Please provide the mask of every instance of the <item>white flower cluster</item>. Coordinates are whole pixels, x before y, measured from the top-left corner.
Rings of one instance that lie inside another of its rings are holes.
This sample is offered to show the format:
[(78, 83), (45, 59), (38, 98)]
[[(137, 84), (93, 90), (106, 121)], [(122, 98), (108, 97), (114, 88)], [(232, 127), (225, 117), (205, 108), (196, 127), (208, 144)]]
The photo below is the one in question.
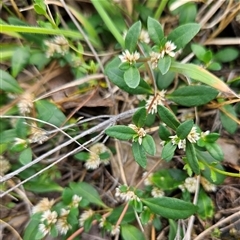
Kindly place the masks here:
[(33, 95), (27, 92), (21, 95), (20, 99), (17, 104), (20, 114), (24, 115), (30, 113), (30, 112), (33, 107), (33, 102), (34, 98)]
[(57, 226), (56, 224), (58, 230), (62, 235), (66, 235), (67, 233), (72, 227), (68, 222), (67, 220), (70, 210), (62, 209), (61, 209), (61, 213), (57, 222)]
[(72, 198), (72, 201), (69, 206), (72, 207), (77, 208), (78, 207), (80, 202), (82, 199), (83, 198), (77, 195), (75, 193)]
[(152, 192), (151, 190), (151, 195), (155, 198), (159, 198), (164, 196), (165, 194), (163, 190), (156, 187), (153, 187)]
[(29, 139), (29, 142), (32, 143), (36, 143), (41, 144), (46, 141), (48, 140), (47, 132), (39, 128), (32, 127), (31, 130), (31, 135)]
[[(120, 228), (118, 225), (117, 227), (114, 225), (111, 226), (110, 234), (113, 236), (118, 235), (120, 232)], [(106, 218), (104, 217), (102, 217), (99, 222), (99, 227), (102, 228), (107, 225)], [(107, 231), (109, 231), (108, 229)]]
[(37, 205), (32, 208), (32, 212), (33, 214), (39, 212), (44, 212), (51, 209), (55, 202), (55, 200), (54, 199), (50, 200), (47, 198), (43, 198)]
[(111, 153), (109, 149), (102, 143), (97, 143), (95, 144), (89, 148), (90, 155), (88, 159), (85, 164), (85, 167), (92, 170), (97, 169), (102, 162), (105, 165), (109, 164), (110, 160), (110, 157), (108, 158), (101, 160), (99, 156), (99, 155), (103, 153), (108, 153), (111, 157)]
[(183, 191), (185, 191), (186, 190), (190, 192), (190, 193), (194, 193), (196, 189), (197, 185), (197, 179), (194, 177), (188, 177), (187, 179), (186, 177), (184, 184), (177, 186)]
[[(185, 152), (186, 146), (186, 139), (181, 139), (176, 135), (168, 137), (171, 138), (171, 141), (173, 145), (178, 145), (179, 150), (180, 149), (183, 149)], [(197, 131), (197, 128), (194, 126), (193, 126), (190, 132), (187, 137), (187, 138), (191, 143), (195, 143), (200, 139), (200, 135)]]
[(216, 185), (208, 181), (206, 178), (202, 177), (200, 179), (201, 184), (206, 192), (216, 192), (217, 188)]
[(46, 55), (48, 58), (53, 56), (56, 53), (60, 53), (58, 54), (65, 55), (69, 50), (69, 44), (67, 40), (64, 36), (56, 36), (55, 38), (49, 41), (45, 40), (47, 41), (44, 42), (47, 47)]
[(126, 51), (121, 54), (123, 55), (119, 55), (119, 57), (121, 61), (121, 62), (125, 63), (123, 62), (127, 62), (131, 65), (137, 61), (140, 57), (140, 55), (136, 50), (134, 53), (130, 53), (129, 50), (124, 50)]
[(56, 211), (46, 210), (47, 211), (43, 212), (41, 219), (41, 223), (39, 225), (39, 232), (40, 230), (43, 234), (45, 236), (50, 233), (52, 227), (57, 221), (57, 219), (58, 215)]
[(171, 57), (175, 57), (175, 53), (174, 50), (176, 49), (176, 45), (170, 41), (167, 41), (160, 53), (156, 52), (154, 52), (154, 51), (150, 53), (150, 59), (151, 65), (153, 69), (157, 68), (158, 64), (160, 58), (162, 58), (166, 55), (169, 55)]
[(126, 189), (127, 190), (122, 190), (121, 187), (116, 188), (116, 191), (115, 196), (121, 200), (127, 202), (133, 200), (135, 200), (140, 201), (139, 197), (133, 192), (135, 191), (130, 190), (127, 187), (128, 186), (123, 186), (127, 188)]
[(127, 125), (131, 128), (137, 133), (138, 137), (138, 141), (141, 146), (142, 142), (143, 139), (146, 135), (146, 131), (142, 128), (140, 128), (133, 124), (131, 124)]
[(146, 104), (145, 108), (150, 112), (148, 113), (153, 113), (151, 114), (157, 113), (157, 106), (160, 105), (164, 105), (163, 103), (165, 100), (165, 96), (166, 90), (162, 90), (158, 92), (154, 95), (156, 96), (150, 96), (146, 103)]
[(88, 219), (92, 217), (94, 215), (94, 211), (90, 209), (89, 210), (85, 210), (80, 216), (79, 221), (79, 225), (80, 227), (84, 226), (84, 222)]

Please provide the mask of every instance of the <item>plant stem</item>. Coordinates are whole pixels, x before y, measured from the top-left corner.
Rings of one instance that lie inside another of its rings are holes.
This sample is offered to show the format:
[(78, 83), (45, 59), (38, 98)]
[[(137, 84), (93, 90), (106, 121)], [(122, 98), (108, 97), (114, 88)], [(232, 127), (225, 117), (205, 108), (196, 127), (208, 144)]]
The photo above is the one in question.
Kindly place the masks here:
[(165, 7), (168, 2), (168, 0), (160, 0), (160, 3), (156, 12), (155, 13), (154, 18), (158, 20), (160, 18), (163, 11)]

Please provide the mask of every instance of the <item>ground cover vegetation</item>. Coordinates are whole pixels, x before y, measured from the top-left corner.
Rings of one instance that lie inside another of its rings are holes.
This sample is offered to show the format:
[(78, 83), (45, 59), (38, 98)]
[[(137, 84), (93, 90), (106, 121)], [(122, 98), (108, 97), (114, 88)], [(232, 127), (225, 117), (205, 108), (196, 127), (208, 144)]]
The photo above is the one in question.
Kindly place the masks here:
[(240, 132), (239, 124), (240, 104), (239, 90), (240, 86), (240, 4), (238, 0), (215, 1), (159, 0), (127, 0), (51, 1), (45, 0), (21, 1), (1, 0), (1, 33), (0, 54), (1, 58), (0, 81), (0, 200), (0, 239), (121, 239), (126, 240), (141, 239), (186, 239), (240, 239), (240, 170), (239, 166)]

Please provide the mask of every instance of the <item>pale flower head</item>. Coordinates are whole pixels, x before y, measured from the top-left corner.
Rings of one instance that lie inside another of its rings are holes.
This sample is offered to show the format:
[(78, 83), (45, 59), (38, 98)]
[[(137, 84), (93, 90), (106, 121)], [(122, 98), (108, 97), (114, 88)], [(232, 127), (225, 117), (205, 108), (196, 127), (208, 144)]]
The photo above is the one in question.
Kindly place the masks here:
[(151, 190), (151, 195), (155, 198), (163, 197), (165, 195), (164, 191), (156, 187), (153, 187), (152, 192)]
[(140, 41), (146, 43), (147, 45), (150, 41), (150, 38), (148, 33), (149, 32), (145, 30), (141, 30), (139, 38)]
[(113, 236), (118, 235), (120, 232), (120, 228), (118, 225), (117, 227), (113, 225), (111, 231), (111, 233), (109, 233)]
[(121, 54), (123, 55), (119, 55), (119, 57), (122, 63), (127, 62), (131, 65), (137, 61), (140, 57), (140, 55), (136, 50), (134, 53), (130, 53), (129, 50), (124, 50), (126, 51)]
[(155, 96), (150, 96), (146, 103), (146, 104), (145, 108), (150, 111), (148, 112), (152, 114), (153, 114), (157, 113), (157, 109), (158, 105), (164, 105), (165, 97), (166, 90), (160, 90), (162, 91), (158, 91)]
[(108, 153), (109, 157), (99, 161), (105, 165), (108, 165), (110, 161), (111, 151), (102, 143), (97, 143), (95, 144), (89, 148), (90, 154), (90, 158), (92, 153), (93, 154), (93, 158), (95, 158), (95, 154), (99, 155), (104, 153)]
[[(153, 173), (150, 173), (144, 180), (144, 185), (147, 186), (151, 186), (152, 184), (152, 180), (151, 179), (153, 175)], [(148, 172), (144, 172), (143, 175), (143, 179), (148, 173)]]
[(93, 170), (98, 168), (101, 163), (100, 159), (98, 154), (94, 153), (92, 155), (91, 153), (89, 158), (85, 163), (85, 165), (86, 169), (90, 169)]
[(187, 138), (191, 143), (195, 143), (200, 139), (200, 135), (197, 131), (197, 128), (194, 126), (193, 126), (190, 132), (187, 137)]
[(77, 195), (75, 193), (72, 198), (72, 202), (71, 202), (70, 206), (76, 208), (78, 207), (80, 202), (82, 199), (83, 198)]
[(200, 181), (203, 187), (206, 192), (216, 192), (217, 188), (216, 185), (208, 181), (206, 178), (202, 177), (201, 177)]
[(80, 216), (79, 220), (79, 224), (81, 227), (84, 226), (84, 222), (88, 219), (92, 217), (94, 215), (94, 211), (93, 211), (91, 209), (84, 211)]
[(194, 193), (196, 191), (197, 183), (197, 179), (194, 177), (189, 177), (185, 179), (184, 186), (190, 193)]
[(71, 210), (61, 209), (61, 213), (56, 225), (58, 230), (62, 235), (66, 235), (68, 231), (69, 230), (73, 227), (67, 222), (67, 218), (70, 211)]
[(32, 208), (32, 212), (33, 214), (37, 212), (44, 212), (51, 209), (55, 202), (55, 200), (54, 199), (50, 200), (47, 198), (43, 198), (37, 205)]
[(31, 129), (31, 136), (29, 138), (29, 142), (32, 143), (36, 143), (41, 144), (46, 141), (48, 140), (47, 132), (41, 129), (34, 125), (33, 125)]
[(40, 223), (38, 227), (39, 231), (43, 233), (44, 235), (45, 236), (50, 233), (51, 229), (51, 226), (43, 224), (44, 223)]
[(137, 133), (138, 137), (138, 141), (141, 146), (142, 142), (143, 139), (146, 135), (146, 130), (145, 132), (144, 128), (140, 128), (133, 124), (132, 124), (127, 125), (131, 128)]
[(42, 222), (46, 221), (48, 225), (53, 224), (55, 224), (57, 221), (57, 216), (58, 216), (56, 211), (45, 210), (47, 211), (43, 212), (41, 219)]
[(159, 59), (162, 58), (162, 54), (160, 53), (155, 52), (151, 52), (150, 55), (150, 60), (152, 69), (153, 69), (157, 68)]
[(33, 109), (33, 104), (34, 96), (31, 94), (27, 92), (21, 95), (20, 99), (17, 104), (20, 114), (24, 115), (30, 113), (31, 109)]
[(4, 158), (4, 157), (0, 155), (0, 175), (4, 175), (7, 171), (8, 172), (11, 167), (11, 166), (8, 160)]
[(181, 139), (176, 135), (168, 137), (170, 138), (173, 145), (177, 145), (179, 149), (183, 149), (185, 152), (186, 146), (186, 141), (185, 139)]
[(127, 188), (126, 190), (122, 190), (121, 187), (117, 187), (119, 188), (116, 188), (116, 191), (115, 196), (121, 200), (122, 201), (128, 202), (129, 201), (135, 200), (140, 201), (140, 200), (136, 194), (131, 190), (130, 190)]
[(204, 132), (201, 132), (201, 138), (205, 138), (206, 136), (210, 134), (210, 131), (208, 130)]
[(167, 41), (165, 45), (163, 50), (164, 54), (166, 54), (170, 56), (170, 57), (174, 57), (175, 55), (174, 49), (175, 50), (177, 48), (175, 44), (170, 41)]

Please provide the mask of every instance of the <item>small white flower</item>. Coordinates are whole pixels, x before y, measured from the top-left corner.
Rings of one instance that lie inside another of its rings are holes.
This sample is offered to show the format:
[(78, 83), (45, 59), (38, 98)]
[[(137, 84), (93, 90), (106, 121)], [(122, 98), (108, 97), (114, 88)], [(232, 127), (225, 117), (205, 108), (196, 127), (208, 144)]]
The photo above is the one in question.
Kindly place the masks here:
[(104, 227), (106, 220), (106, 218), (104, 217), (102, 217), (99, 222), (99, 227), (102, 228)]
[(62, 209), (61, 208), (61, 213), (56, 225), (58, 230), (62, 235), (66, 235), (66, 234), (72, 227), (67, 221), (68, 213), (69, 215), (70, 210)]
[(19, 111), (22, 115), (24, 115), (30, 113), (31, 109), (33, 109), (33, 102), (34, 98), (33, 95), (27, 92), (23, 94), (22, 95), (20, 98), (19, 102), (17, 104)]
[(39, 231), (43, 233), (44, 235), (45, 236), (50, 233), (51, 229), (51, 226), (46, 226), (46, 225), (42, 223), (38, 225), (40, 226), (38, 227)]
[(89, 169), (93, 170), (98, 168), (101, 162), (99, 156), (100, 155), (98, 155), (94, 153), (95, 154), (90, 154), (90, 158), (86, 161), (85, 166), (88, 170)]
[(179, 150), (180, 149), (183, 149), (185, 152), (186, 146), (186, 141), (185, 139), (181, 139), (176, 135), (168, 137), (171, 138), (171, 141), (173, 145), (178, 145)]
[(44, 212), (43, 213), (41, 219), (42, 222), (46, 221), (48, 225), (53, 224), (55, 224), (57, 221), (57, 216), (58, 216), (56, 211), (52, 211), (48, 210)]
[(145, 136), (146, 136), (146, 131), (142, 128), (138, 128), (136, 125), (132, 124), (127, 125), (131, 128), (137, 133), (138, 137), (138, 141), (141, 146), (142, 142), (142, 141)]
[(150, 55), (150, 60), (152, 69), (153, 69), (157, 68), (159, 59), (162, 58), (162, 54), (160, 53), (155, 52), (151, 52)]
[(80, 215), (79, 222), (79, 224), (81, 227), (84, 226), (84, 222), (88, 219), (94, 215), (94, 211), (93, 211), (90, 209), (85, 211)]
[(126, 50), (126, 51), (121, 54), (123, 55), (119, 55), (120, 60), (123, 62), (127, 62), (131, 65), (137, 61), (140, 57), (140, 55), (136, 50), (134, 53), (130, 53), (129, 50)]
[(14, 145), (21, 145), (25, 148), (26, 148), (28, 144), (27, 140), (19, 138), (14, 138)]
[(153, 187), (152, 192), (151, 190), (151, 195), (155, 198), (163, 197), (165, 195), (164, 191), (156, 187)]
[(145, 108), (151, 113), (153, 113), (151, 114), (157, 113), (157, 106), (160, 105), (164, 105), (165, 97), (166, 90), (161, 90), (163, 91), (157, 92), (155, 96), (150, 96), (146, 103), (146, 104)]
[(62, 55), (65, 55), (69, 50), (69, 44), (65, 37), (63, 36), (56, 36), (55, 38), (49, 41), (44, 41), (44, 42), (47, 47), (46, 55), (48, 58), (54, 55), (54, 53), (58, 53)]
[(201, 176), (201, 180), (200, 180), (203, 187), (205, 191), (210, 192), (216, 192), (217, 188), (215, 184), (210, 183), (206, 178), (202, 177)]
[(29, 142), (32, 143), (36, 143), (41, 144), (46, 141), (48, 140), (47, 132), (39, 128), (33, 126), (31, 129), (31, 135), (29, 139)]
[(175, 50), (177, 48), (175, 44), (170, 41), (167, 41), (165, 45), (163, 51), (165, 56), (165, 54), (166, 54), (170, 56), (170, 57), (174, 57), (175, 56), (175, 52), (172, 51)]
[(111, 233), (109, 233), (113, 236), (118, 235), (120, 232), (120, 227), (119, 226), (117, 227), (113, 225), (112, 228)]
[(11, 166), (8, 160), (4, 158), (4, 157), (0, 155), (0, 175), (4, 175), (7, 171), (8, 172), (11, 167)]
[(204, 132), (201, 132), (201, 138), (205, 138), (206, 136), (210, 134), (210, 131), (208, 130)]
[[(151, 186), (152, 184), (151, 177), (152, 179), (153, 173), (151, 173), (147, 176), (148, 177), (144, 179), (144, 185), (147, 186)], [(143, 174), (143, 178), (149, 173), (145, 172)]]
[(56, 201), (52, 199), (52, 200), (47, 199), (49, 198), (43, 198), (37, 205), (32, 208), (32, 212), (33, 214), (37, 212), (44, 212), (51, 209), (55, 202)]
[(181, 184), (178, 186), (179, 190), (180, 188), (182, 192), (185, 192), (186, 189), (184, 184)]
[(194, 126), (193, 126), (190, 132), (187, 137), (187, 138), (191, 143), (195, 143), (200, 139), (200, 135), (197, 131), (197, 128)]
[(132, 191), (131, 190), (121, 191), (121, 189), (120, 188), (116, 188), (116, 191), (115, 196), (120, 198), (123, 201), (127, 202), (133, 200), (135, 200), (140, 201), (140, 200), (136, 194)]
[(147, 45), (150, 41), (150, 38), (148, 32), (145, 30), (141, 30), (140, 37), (139, 35), (139, 39), (141, 42), (145, 42)]
[(197, 183), (197, 179), (194, 177), (189, 177), (185, 179), (184, 187), (191, 193), (194, 193), (196, 189)]
[(73, 195), (71, 204), (69, 205), (75, 208), (77, 208), (79, 204), (79, 203), (82, 199), (83, 198), (79, 196), (75, 194), (76, 195)]

